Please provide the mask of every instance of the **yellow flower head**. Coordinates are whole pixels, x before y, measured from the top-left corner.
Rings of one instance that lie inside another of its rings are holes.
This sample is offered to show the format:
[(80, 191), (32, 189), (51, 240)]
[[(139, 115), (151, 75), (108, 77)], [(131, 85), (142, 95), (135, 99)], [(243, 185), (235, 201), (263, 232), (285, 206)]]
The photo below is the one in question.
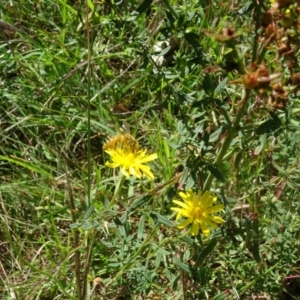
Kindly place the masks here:
[(199, 225), (204, 235), (209, 235), (210, 231), (209, 227), (215, 228), (219, 227), (216, 225), (225, 222), (221, 217), (211, 215), (220, 211), (224, 208), (224, 204), (220, 204), (213, 206), (213, 203), (217, 200), (216, 196), (207, 191), (202, 195), (202, 191), (199, 189), (198, 194), (194, 194), (191, 189), (185, 193), (181, 192), (179, 194), (183, 201), (173, 200), (172, 202), (180, 206), (181, 207), (172, 207), (171, 210), (177, 212), (176, 221), (182, 216), (188, 218), (177, 225), (178, 228), (181, 229), (192, 223), (191, 234), (195, 236), (199, 234)]
[(153, 173), (150, 171), (150, 167), (144, 164), (157, 158), (157, 154), (146, 155), (147, 150), (140, 150), (138, 142), (129, 134), (124, 134), (122, 135), (118, 135), (109, 140), (103, 147), (104, 151), (111, 156), (112, 162), (106, 162), (106, 166), (113, 168), (120, 167), (122, 174), (128, 178), (131, 175), (136, 177), (141, 178), (143, 174), (149, 179), (153, 179), (154, 177)]

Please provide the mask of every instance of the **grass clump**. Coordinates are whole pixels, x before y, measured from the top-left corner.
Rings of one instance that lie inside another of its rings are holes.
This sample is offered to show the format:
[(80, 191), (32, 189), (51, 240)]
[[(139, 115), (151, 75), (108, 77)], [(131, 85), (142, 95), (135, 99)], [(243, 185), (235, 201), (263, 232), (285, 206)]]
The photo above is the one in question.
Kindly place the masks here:
[(3, 299), (241, 299), (299, 299), (299, 223), (300, 207), (298, 199), (299, 179), (299, 149), (300, 133), (298, 91), (300, 86), (299, 51), (300, 1), (246, 2), (215, 2), (137, 1), (112, 3), (108, 1), (3, 1), (0, 5), (0, 113), (0, 223), (0, 294)]

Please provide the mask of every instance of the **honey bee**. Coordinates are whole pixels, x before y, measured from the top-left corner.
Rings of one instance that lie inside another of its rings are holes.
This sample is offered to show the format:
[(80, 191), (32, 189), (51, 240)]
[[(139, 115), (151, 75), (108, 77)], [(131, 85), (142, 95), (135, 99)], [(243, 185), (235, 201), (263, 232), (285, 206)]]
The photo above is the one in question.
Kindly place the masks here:
[(128, 133), (123, 133), (125, 134), (119, 134), (115, 136), (110, 139), (103, 145), (103, 149), (106, 150), (118, 149), (117, 148), (127, 151), (132, 152), (134, 153), (138, 151), (139, 145), (137, 141), (132, 135)]

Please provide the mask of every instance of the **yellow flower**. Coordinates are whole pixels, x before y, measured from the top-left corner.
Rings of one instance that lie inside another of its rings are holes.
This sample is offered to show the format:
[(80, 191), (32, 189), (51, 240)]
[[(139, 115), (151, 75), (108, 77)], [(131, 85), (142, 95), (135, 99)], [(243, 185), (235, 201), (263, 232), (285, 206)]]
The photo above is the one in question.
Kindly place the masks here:
[(172, 207), (171, 210), (177, 212), (176, 221), (182, 216), (188, 218), (177, 225), (178, 228), (181, 229), (192, 223), (191, 234), (195, 236), (199, 234), (199, 225), (204, 235), (209, 235), (210, 231), (209, 227), (215, 228), (219, 227), (216, 225), (225, 222), (221, 217), (211, 215), (220, 211), (224, 208), (224, 204), (220, 204), (213, 206), (213, 203), (217, 200), (216, 196), (207, 191), (202, 195), (202, 191), (199, 189), (198, 194), (194, 194), (191, 189), (185, 193), (181, 192), (179, 194), (183, 201), (173, 200), (172, 202), (180, 206), (181, 207)]
[(153, 179), (154, 177), (153, 173), (150, 171), (150, 167), (144, 164), (155, 159), (158, 157), (156, 153), (149, 155), (146, 154), (147, 150), (140, 150), (138, 142), (129, 134), (124, 135), (118, 135), (107, 142), (103, 147), (104, 151), (111, 156), (112, 162), (106, 162), (106, 166), (113, 168), (120, 167), (122, 174), (128, 178), (131, 175), (140, 178), (144, 175), (149, 179)]

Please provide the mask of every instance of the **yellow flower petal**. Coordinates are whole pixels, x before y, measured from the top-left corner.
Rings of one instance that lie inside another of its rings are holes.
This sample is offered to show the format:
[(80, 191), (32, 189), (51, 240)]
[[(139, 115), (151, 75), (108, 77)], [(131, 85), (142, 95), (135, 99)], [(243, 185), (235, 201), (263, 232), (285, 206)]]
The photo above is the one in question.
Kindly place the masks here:
[(144, 174), (148, 179), (152, 179), (155, 177), (151, 171), (149, 166), (144, 164), (155, 159), (158, 157), (156, 153), (155, 154), (147, 155), (147, 150), (140, 150), (138, 143), (131, 135), (127, 134), (124, 135), (119, 135), (113, 138), (104, 145), (104, 151), (110, 155), (112, 162), (106, 162), (105, 165), (111, 168), (116, 168), (120, 167), (122, 174), (128, 178), (130, 176), (134, 176), (140, 179)]
[(200, 224), (202, 232), (205, 234), (203, 235), (209, 235), (210, 231), (206, 223), (202, 222)]
[(188, 225), (194, 221), (191, 219), (186, 219), (186, 220), (177, 225), (177, 228), (181, 229), (186, 227)]
[(222, 204), (218, 204), (220, 205), (216, 205), (211, 207), (206, 210), (206, 213), (209, 214), (213, 214), (222, 210), (223, 208), (224, 210), (224, 205)]
[(186, 209), (188, 209), (189, 206), (187, 204), (177, 200), (173, 200), (172, 202)]
[(193, 222), (192, 225), (191, 230), (191, 234), (195, 236), (197, 236), (199, 232), (199, 223), (197, 222)]
[(185, 192), (180, 192), (179, 195), (183, 201), (175, 200), (172, 201), (173, 203), (178, 205), (178, 207), (171, 207), (171, 210), (177, 212), (176, 221), (182, 217), (188, 218), (177, 225), (180, 230), (181, 229), (191, 224), (191, 235), (198, 235), (200, 228), (202, 232), (207, 236), (210, 232), (210, 228), (216, 228), (219, 226), (216, 224), (221, 224), (225, 221), (221, 217), (215, 216), (212, 214), (219, 212), (224, 208), (224, 204), (219, 204), (214, 206), (213, 204), (218, 198), (207, 190), (203, 195), (201, 190), (199, 190), (196, 195), (191, 189)]

